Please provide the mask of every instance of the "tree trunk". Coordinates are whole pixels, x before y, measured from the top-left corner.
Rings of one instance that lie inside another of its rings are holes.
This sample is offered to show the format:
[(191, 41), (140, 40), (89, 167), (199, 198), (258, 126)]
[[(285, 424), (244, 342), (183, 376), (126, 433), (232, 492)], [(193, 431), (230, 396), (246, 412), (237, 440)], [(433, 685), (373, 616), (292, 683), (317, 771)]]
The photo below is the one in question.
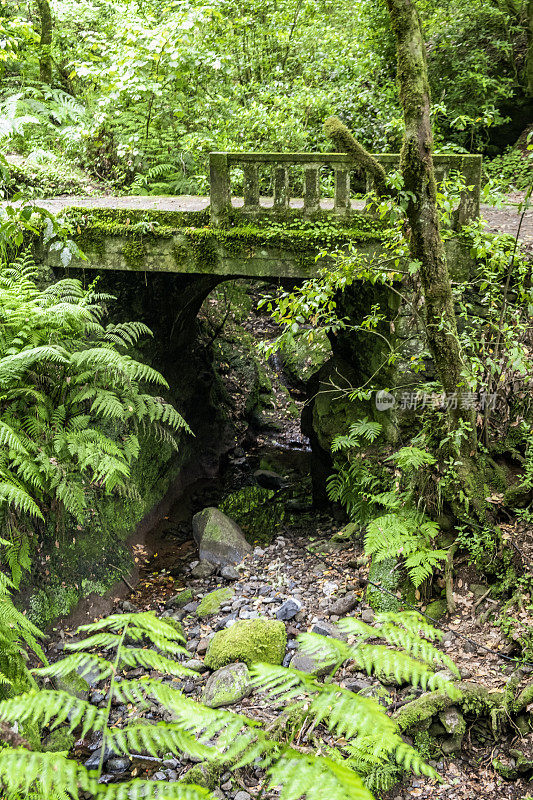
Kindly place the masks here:
[(468, 435), (463, 437), (461, 452), (463, 456), (473, 455), (476, 445), (474, 409), (463, 408), (460, 399), (460, 391), (468, 391), (464, 378), (464, 366), (459, 343), (451, 286), (439, 224), (436, 196), (436, 187), (432, 157), (432, 136), (430, 118), (430, 97), (425, 48), (419, 16), (413, 0), (386, 0), (397, 45), (400, 98), (404, 113), (405, 130), (401, 161), (405, 190), (411, 193), (407, 213), (411, 231), (410, 247), (411, 257), (419, 262), (421, 283), (424, 295), (428, 343), (434, 359), (437, 375), (448, 398), (456, 398), (447, 402), (448, 430), (455, 433), (468, 422)]
[(51, 10), (49, 0), (36, 0), (39, 13), (41, 27), (40, 44), (39, 64), (40, 70), (40, 81), (45, 84), (50, 85), (52, 81), (52, 64), (51, 49), (53, 33), (53, 23)]
[(527, 21), (528, 25), (527, 32), (527, 37), (528, 47), (526, 61), (526, 92), (527, 96), (533, 98), (533, 0), (528, 0), (527, 7)]
[(387, 178), (386, 173), (383, 167), (354, 137), (349, 130), (341, 121), (337, 116), (331, 116), (325, 120), (323, 128), (325, 133), (333, 142), (339, 152), (345, 152), (351, 156), (356, 164), (361, 167), (365, 174), (371, 176), (376, 194), (380, 197), (391, 196), (391, 191), (387, 183)]

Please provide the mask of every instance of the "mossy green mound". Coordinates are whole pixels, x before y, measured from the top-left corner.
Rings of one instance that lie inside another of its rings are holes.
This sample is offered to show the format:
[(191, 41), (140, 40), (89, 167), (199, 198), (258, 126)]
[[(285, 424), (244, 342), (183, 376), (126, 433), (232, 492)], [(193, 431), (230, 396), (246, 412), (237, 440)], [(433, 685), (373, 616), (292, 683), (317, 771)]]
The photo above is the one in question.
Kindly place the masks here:
[(427, 605), (425, 613), (430, 617), (437, 620), (441, 619), (447, 612), (447, 603), (445, 599), (439, 599), (432, 602)]
[(264, 619), (260, 619), (239, 621), (232, 627), (217, 632), (211, 641), (205, 659), (205, 665), (214, 670), (233, 662), (244, 662), (249, 668), (253, 663), (261, 662), (281, 665), (286, 650), (287, 638), (285, 626), (281, 621)]
[(189, 603), (193, 601), (193, 594), (191, 589), (186, 589), (176, 594), (169, 602), (168, 605), (172, 605), (172, 606), (177, 608), (181, 608)]
[(196, 612), (199, 618), (210, 616), (217, 613), (223, 603), (233, 598), (234, 594), (234, 589), (228, 587), (215, 590), (205, 595), (198, 607)]

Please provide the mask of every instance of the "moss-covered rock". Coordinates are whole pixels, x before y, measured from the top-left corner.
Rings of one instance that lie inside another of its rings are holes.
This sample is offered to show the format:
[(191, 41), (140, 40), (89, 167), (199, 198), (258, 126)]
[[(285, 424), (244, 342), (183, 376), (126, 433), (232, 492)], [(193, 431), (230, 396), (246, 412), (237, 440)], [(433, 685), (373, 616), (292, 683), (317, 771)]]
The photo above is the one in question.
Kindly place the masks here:
[(445, 616), (447, 612), (447, 604), (446, 599), (442, 598), (432, 602), (427, 605), (425, 613), (430, 617), (436, 620), (438, 620)]
[(211, 708), (232, 705), (247, 696), (251, 691), (251, 681), (249, 671), (245, 664), (239, 663), (234, 664), (230, 664), (218, 670), (209, 677), (204, 690), (203, 699), (204, 704)]
[(205, 595), (201, 601), (196, 611), (198, 617), (203, 618), (217, 613), (223, 603), (233, 598), (235, 591), (231, 588), (220, 588)]
[(204, 762), (193, 766), (185, 775), (180, 782), (187, 784), (191, 784), (203, 787), (210, 790), (215, 789), (218, 784), (223, 768), (220, 764), (211, 762)]
[(53, 679), (57, 690), (64, 691), (81, 700), (88, 700), (90, 687), (88, 682), (74, 671), (65, 676), (57, 676)]
[(287, 639), (285, 626), (282, 621), (269, 620), (261, 618), (253, 620), (243, 620), (230, 627), (217, 632), (211, 641), (204, 661), (208, 667), (215, 670), (230, 663), (237, 662), (244, 662), (249, 668), (253, 663), (262, 662), (280, 665), (285, 654)]
[(219, 566), (240, 563), (247, 554), (251, 553), (251, 548), (238, 525), (217, 508), (211, 506), (196, 514), (193, 518), (193, 535), (199, 549), (200, 559)]
[(176, 608), (181, 608), (189, 603), (193, 601), (193, 594), (191, 589), (185, 589), (177, 594), (169, 600), (167, 605), (172, 606)]
[(378, 562), (375, 558), (372, 561), (369, 573), (369, 580), (388, 591), (383, 592), (369, 584), (367, 590), (367, 601), (371, 607), (376, 612), (395, 612), (401, 609), (401, 601), (387, 592), (397, 593), (400, 589), (401, 579), (401, 572), (398, 567), (398, 563), (397, 559), (392, 557)]
[(71, 732), (64, 728), (60, 728), (52, 731), (45, 739), (42, 743), (41, 748), (43, 752), (68, 752), (73, 748), (76, 738)]

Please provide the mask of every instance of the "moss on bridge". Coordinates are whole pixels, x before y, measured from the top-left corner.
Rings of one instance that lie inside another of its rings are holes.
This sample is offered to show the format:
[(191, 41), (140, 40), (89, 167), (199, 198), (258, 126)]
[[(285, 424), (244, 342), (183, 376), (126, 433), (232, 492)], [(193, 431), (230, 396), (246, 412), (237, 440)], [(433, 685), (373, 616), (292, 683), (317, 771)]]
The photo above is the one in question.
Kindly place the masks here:
[[(327, 212), (312, 220), (304, 220), (296, 209), (288, 209), (285, 220), (267, 217), (248, 219), (236, 209), (228, 214), (223, 227), (209, 227), (209, 211), (176, 211), (70, 208), (63, 217), (70, 223), (78, 245), (88, 256), (94, 266), (130, 270), (153, 270), (154, 266), (149, 266), (150, 254), (160, 245), (165, 251), (167, 264), (162, 271), (217, 273), (221, 271), (220, 262), (255, 258), (263, 250), (285, 252), (299, 272), (306, 274), (316, 265), (316, 254), (326, 249), (330, 251), (355, 243), (377, 242), (381, 237), (384, 224), (364, 212), (355, 212), (346, 218), (334, 218)], [(108, 248), (105, 241), (113, 240), (117, 243)], [(173, 240), (170, 250), (164, 239)], [(124, 262), (122, 266), (116, 263), (117, 259)]]

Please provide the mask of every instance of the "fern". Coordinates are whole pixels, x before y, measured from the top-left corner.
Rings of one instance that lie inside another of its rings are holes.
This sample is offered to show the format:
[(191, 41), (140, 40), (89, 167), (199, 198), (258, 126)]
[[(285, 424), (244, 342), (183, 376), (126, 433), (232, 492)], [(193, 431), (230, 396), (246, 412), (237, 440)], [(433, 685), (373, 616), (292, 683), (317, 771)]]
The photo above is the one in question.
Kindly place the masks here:
[[(66, 512), (79, 524), (84, 524), (91, 499), (96, 492), (136, 498), (138, 493), (132, 479), (132, 467), (140, 453), (139, 432), (165, 440), (173, 448), (178, 449), (177, 431), (191, 432), (182, 417), (170, 403), (149, 393), (147, 385), (167, 388), (167, 383), (157, 371), (131, 357), (126, 350), (151, 332), (142, 322), (103, 325), (104, 308), (100, 304), (109, 301), (109, 296), (83, 290), (79, 281), (68, 278), (42, 290), (37, 287), (35, 267), (29, 257), (24, 256), (0, 271), (0, 513), (7, 510), (15, 517), (12, 526), (24, 534), (20, 541), (31, 542), (32, 519), (45, 519), (53, 507)], [(20, 577), (14, 564), (15, 551), (12, 546), (4, 560), (8, 560), (13, 573)], [(20, 550), (20, 564), (29, 565), (28, 552)]]
[(385, 460), (396, 466), (393, 473), (376, 464), (371, 455), (364, 448), (375, 441), (381, 430), (379, 423), (369, 422), (366, 418), (351, 425), (347, 435), (336, 437), (331, 448), (336, 454), (335, 471), (328, 481), (328, 492), (331, 499), (342, 504), (346, 509), (352, 520), (366, 526), (365, 540), (365, 552), (379, 562), (392, 557), (402, 558), (411, 582), (416, 589), (432, 576), (435, 570), (440, 569), (447, 557), (447, 550), (435, 547), (439, 527), (427, 517), (414, 501), (412, 488), (409, 484), (412, 476), (416, 473), (435, 464), (436, 460), (432, 454), (416, 446), (402, 447)]
[[(271, 739), (260, 723), (229, 710), (205, 708), (162, 679), (119, 680), (122, 667), (141, 666), (170, 676), (190, 673), (177, 659), (187, 656), (180, 632), (169, 622), (148, 612), (115, 615), (83, 626), (78, 630), (79, 640), (66, 644), (68, 654), (56, 663), (33, 671), (37, 680), (91, 671), (107, 693), (108, 704), (102, 709), (59, 690), (34, 690), (0, 702), (0, 720), (6, 724), (36, 722), (45, 727), (80, 731), (83, 739), (91, 730), (102, 734), (102, 753), (107, 747), (122, 754), (147, 753), (157, 757), (183, 753), (194, 760), (213, 761), (234, 770), (254, 764), (265, 771), (265, 784), (285, 800), (372, 800), (370, 787), (383, 786), (403, 769), (434, 778), (437, 774), (400, 735), (395, 723), (374, 699), (352, 693), (332, 683), (321, 684), (309, 674), (270, 665), (255, 665), (253, 682), (276, 702), (304, 708), (315, 727), (322, 724), (341, 741), (335, 749), (323, 742), (320, 756)], [(386, 671), (401, 680), (445, 691), (454, 697), (454, 685), (432, 672), (428, 665), (447, 660), (431, 643), (439, 635), (418, 615), (388, 615), (379, 616), (373, 629), (357, 620), (343, 620), (338, 627), (355, 640), (347, 642), (313, 635), (299, 637), (302, 649), (320, 648), (321, 655), (329, 649), (336, 664), (347, 659), (371, 671)], [(109, 785), (100, 782), (103, 763), (91, 773), (64, 754), (5, 748), (0, 751), (0, 781), (6, 792), (78, 798), (80, 793), (103, 800), (124, 800), (166, 797), (187, 800), (212, 797), (207, 790), (181, 781), (171, 783), (136, 779)], [(156, 703), (171, 713), (173, 721), (147, 724), (133, 716), (112, 726), (110, 715), (113, 703), (131, 703), (140, 716)], [(389, 645), (369, 645), (370, 636), (383, 638)], [(409, 654), (419, 654), (419, 661)]]

